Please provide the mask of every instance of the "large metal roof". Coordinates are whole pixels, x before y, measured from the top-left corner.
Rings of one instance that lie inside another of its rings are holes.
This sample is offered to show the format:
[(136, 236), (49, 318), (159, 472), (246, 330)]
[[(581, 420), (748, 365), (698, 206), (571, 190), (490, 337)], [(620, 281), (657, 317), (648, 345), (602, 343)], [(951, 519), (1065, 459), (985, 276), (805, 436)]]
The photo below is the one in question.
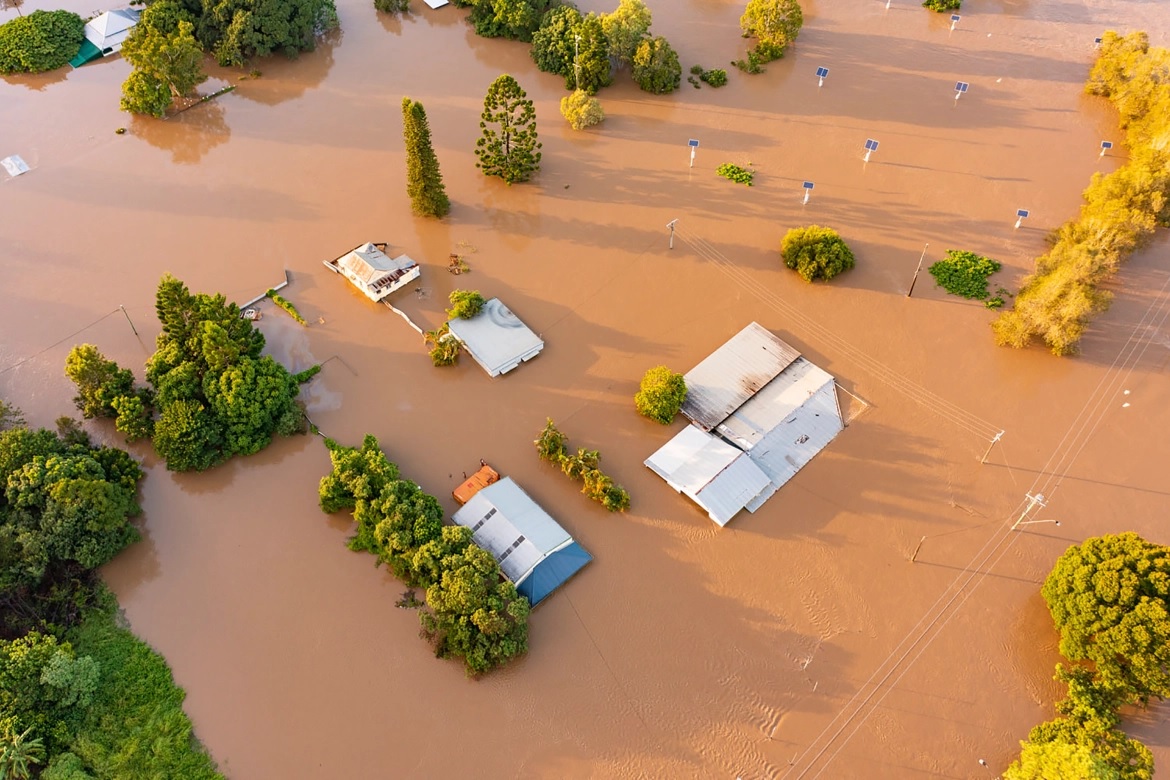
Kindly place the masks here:
[(485, 302), (481, 312), (471, 319), (454, 318), (448, 322), (450, 332), (463, 343), (468, 352), (491, 377), (506, 373), (521, 363), (535, 357), (543, 348), (544, 342), (496, 297)]
[(803, 358), (799, 358), (717, 427), (716, 432), (745, 452), (769, 477), (777, 489), (805, 465), (844, 428), (836, 396), (835, 381), (831, 375)]
[(712, 430), (799, 357), (800, 353), (757, 323), (752, 322), (685, 375), (687, 396), (681, 412), (706, 432)]
[(661, 477), (676, 490), (688, 496), (706, 510), (711, 519), (721, 526), (725, 525), (733, 516), (746, 506), (758, 507), (775, 490), (768, 475), (755, 465), (745, 453), (717, 437), (694, 426), (689, 425), (645, 461), (645, 465)]
[[(535, 605), (592, 559), (570, 535), (510, 478), (506, 477), (479, 490), (453, 516), (455, 523), (472, 529), (474, 543), (492, 554), (509, 580)], [(537, 589), (521, 587), (532, 577), (540, 581)]]

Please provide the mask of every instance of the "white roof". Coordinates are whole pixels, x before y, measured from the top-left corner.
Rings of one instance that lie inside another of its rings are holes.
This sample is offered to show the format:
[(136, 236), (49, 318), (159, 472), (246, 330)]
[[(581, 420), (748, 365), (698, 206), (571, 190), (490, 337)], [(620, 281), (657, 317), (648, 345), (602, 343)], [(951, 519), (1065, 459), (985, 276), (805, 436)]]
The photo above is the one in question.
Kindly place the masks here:
[(105, 12), (86, 23), (84, 30), (85, 37), (102, 51), (112, 48), (116, 51), (120, 49), (131, 28), (139, 22), (140, 12), (133, 9), (117, 9), (112, 11)]
[(492, 554), (509, 580), (518, 585), (528, 576), (545, 557), (573, 541), (570, 535), (510, 478), (506, 477), (478, 491), (453, 517), (455, 523), (472, 529), (474, 543)]
[(417, 265), (415, 261), (404, 254), (392, 259), (371, 243), (366, 243), (338, 259), (338, 266), (344, 270), (348, 271), (362, 282), (372, 285), (384, 276), (403, 272)]
[(713, 435), (694, 426), (689, 425), (645, 461), (645, 465), (665, 480), (675, 489), (683, 493), (707, 510), (712, 520), (723, 526), (739, 511), (746, 507), (753, 512), (775, 489), (768, 476), (742, 451)]
[(454, 318), (448, 322), (449, 329), (464, 345), (471, 356), (493, 377), (509, 371), (524, 361), (536, 356), (543, 348), (544, 342), (496, 297), (485, 302), (481, 312), (471, 319)]
[(843, 428), (833, 377), (802, 358), (729, 417), (717, 430), (724, 437), (746, 451), (751, 458), (769, 477), (776, 489), (784, 484), (836, 437)]
[(797, 351), (757, 323), (752, 322), (684, 376), (688, 394), (680, 411), (700, 427), (708, 431), (714, 428), (800, 356)]

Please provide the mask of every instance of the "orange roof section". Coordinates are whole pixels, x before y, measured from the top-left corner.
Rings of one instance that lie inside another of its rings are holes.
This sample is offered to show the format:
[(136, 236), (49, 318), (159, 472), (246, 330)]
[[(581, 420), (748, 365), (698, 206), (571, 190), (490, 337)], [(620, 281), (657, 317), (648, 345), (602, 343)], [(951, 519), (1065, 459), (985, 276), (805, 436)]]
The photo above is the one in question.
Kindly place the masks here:
[(500, 474), (481, 460), (482, 467), (453, 491), (453, 496), (460, 505), (466, 504), (477, 492), (500, 479)]

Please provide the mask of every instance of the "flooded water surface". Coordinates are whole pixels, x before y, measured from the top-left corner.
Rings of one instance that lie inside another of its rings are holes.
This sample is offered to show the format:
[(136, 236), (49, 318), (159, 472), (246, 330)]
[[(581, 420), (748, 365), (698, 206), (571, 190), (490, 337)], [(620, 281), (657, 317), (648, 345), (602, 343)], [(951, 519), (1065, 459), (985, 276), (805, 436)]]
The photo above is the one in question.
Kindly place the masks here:
[[(1168, 6), (1136, 0), (970, 0), (958, 24), (902, 1), (810, 2), (798, 45), (763, 74), (661, 97), (639, 92), (625, 72), (600, 95), (608, 119), (596, 129), (575, 134), (558, 115), (562, 79), (537, 72), (523, 44), (477, 38), (453, 6), (391, 20), (358, 0), (343, 0), (340, 30), (300, 59), (261, 61), (259, 79), (215, 68), (206, 89), (235, 83), (237, 90), (163, 123), (118, 112), (119, 87), (130, 67), (118, 57), (73, 71), (0, 80), (0, 156), (19, 153), (34, 170), (0, 184), (0, 392), (43, 425), (73, 407), (62, 365), (70, 345), (87, 340), (139, 374), (158, 330), (152, 295), (163, 272), (242, 303), (285, 279), (307, 329), (267, 305), (261, 323), (273, 355), (295, 371), (328, 360), (303, 395), (321, 431), (347, 444), (373, 432), (403, 471), (454, 510), (450, 490), (483, 458), (517, 481), (594, 555), (595, 562), (532, 613), (530, 654), (500, 672), (469, 682), (458, 664), (434, 660), (413, 612), (393, 606), (404, 586), (346, 547), (349, 519), (320, 514), (315, 490), (330, 461), (318, 438), (295, 438), (202, 475), (171, 475), (145, 447), (144, 538), (105, 570), (134, 630), (169, 659), (201, 738), (230, 778), (663, 777), (988, 778), (1008, 763), (1031, 726), (1052, 716), (1057, 641), (1038, 586), (1063, 549), (1091, 535), (1133, 529), (1166, 544), (1170, 339), (1154, 317), (1166, 301), (1170, 246), (1163, 237), (1118, 275), (1113, 308), (1095, 322), (1077, 359), (995, 349), (985, 307), (944, 294), (925, 273), (905, 295), (925, 244), (928, 264), (951, 248), (973, 250), (1005, 264), (993, 283), (1015, 290), (1051, 230), (1074, 215), (1089, 177), (1123, 161), (1115, 113), (1080, 92), (1103, 29), (1149, 29), (1152, 44), (1167, 45)], [(754, 319), (838, 378), (855, 419), (836, 440), (759, 511), (720, 528), (641, 464), (683, 425), (660, 426), (636, 415), (630, 400), (645, 369), (663, 363), (684, 372)], [(431, 366), (417, 334), (387, 308), (369, 303), (321, 264), (364, 241), (386, 241), (424, 265), (419, 287), (394, 294), (395, 305), (426, 329), (440, 325), (448, 292), (461, 286), (499, 297), (547, 342), (543, 354), (494, 381), (468, 359), (444, 371)], [(502, 72), (513, 73), (535, 101), (545, 161), (533, 183), (508, 187), (477, 172), (473, 152), (486, 87)], [(738, 3), (653, 2), (654, 31), (671, 39), (684, 66), (722, 67), (742, 53)], [(412, 217), (405, 193), (400, 101), (405, 94), (425, 103), (453, 210), (442, 223)], [(531, 442), (548, 417), (632, 493), (632, 511), (611, 517), (537, 457)], [(856, 252), (858, 267), (826, 286), (808, 286), (779, 265), (778, 244), (787, 228), (815, 222), (838, 229)], [(1170, 755), (1166, 708), (1128, 722), (1165, 767)], [(1061, 520), (1007, 532), (1030, 491), (1049, 496), (1037, 519)], [(724, 161), (756, 169), (751, 189), (715, 176)], [(450, 252), (464, 254), (472, 274), (455, 278), (444, 271)], [(868, 164), (861, 161), (867, 137), (881, 143)], [(803, 180), (816, 182), (809, 204), (801, 205)], [(690, 168), (687, 139), (702, 142)], [(673, 250), (665, 225), (678, 219)], [(956, 102), (955, 81), (972, 85)]]

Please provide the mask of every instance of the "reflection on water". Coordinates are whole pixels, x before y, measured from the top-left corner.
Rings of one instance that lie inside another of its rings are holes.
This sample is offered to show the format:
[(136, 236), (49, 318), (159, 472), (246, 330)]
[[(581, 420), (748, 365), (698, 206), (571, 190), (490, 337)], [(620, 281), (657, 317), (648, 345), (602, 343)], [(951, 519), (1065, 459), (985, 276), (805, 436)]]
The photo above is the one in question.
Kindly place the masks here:
[(47, 87), (64, 81), (72, 68), (62, 67), (55, 70), (43, 73), (33, 74), (17, 74), (0, 76), (3, 81), (9, 84), (22, 86), (34, 91), (44, 91)]
[(232, 133), (225, 119), (225, 109), (221, 101), (231, 98), (229, 93), (191, 108), (167, 120), (159, 120), (152, 117), (133, 115), (129, 129), (132, 134), (145, 140), (151, 145), (171, 152), (173, 162), (180, 164), (196, 164), (212, 149), (227, 141)]
[(287, 58), (281, 55), (275, 55), (263, 61), (260, 67), (262, 74), (259, 79), (242, 81), (235, 93), (249, 100), (268, 105), (275, 105), (301, 97), (308, 91), (319, 86), (328, 74), (334, 63), (334, 50), (343, 40), (343, 30), (339, 28), (331, 31), (318, 40), (317, 46), (313, 51), (303, 53), (294, 58)]

